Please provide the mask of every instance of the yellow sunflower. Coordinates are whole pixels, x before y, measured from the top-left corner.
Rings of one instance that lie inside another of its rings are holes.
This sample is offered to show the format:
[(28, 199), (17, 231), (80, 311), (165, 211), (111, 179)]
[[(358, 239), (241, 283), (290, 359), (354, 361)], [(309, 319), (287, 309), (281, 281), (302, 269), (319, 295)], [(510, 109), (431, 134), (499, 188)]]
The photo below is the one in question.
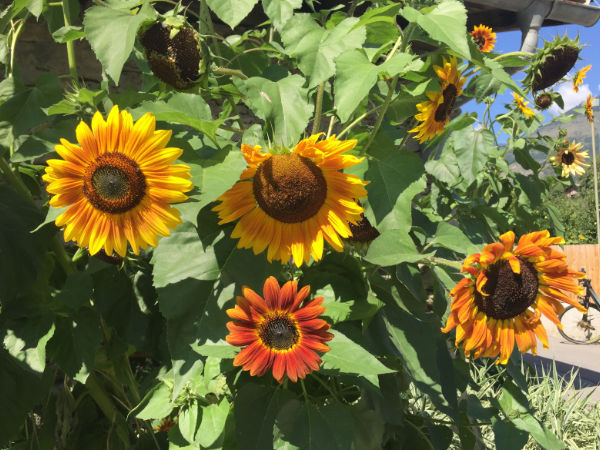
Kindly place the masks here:
[(182, 154), (182, 149), (165, 147), (171, 136), (171, 130), (155, 130), (155, 118), (151, 113), (147, 113), (134, 123), (130, 114), (114, 105), (105, 122), (100, 113), (96, 112), (92, 119), (91, 130), (83, 120), (77, 127), (76, 135), (79, 146), (62, 139), (55, 149), (62, 159), (48, 159), (43, 180), (47, 182), (47, 191), (53, 195), (49, 203), (53, 207), (70, 207), (54, 221), (58, 227), (64, 227), (64, 237), (66, 241), (73, 240), (81, 247), (89, 247), (90, 254), (95, 254), (102, 249), (110, 256), (114, 251), (123, 258), (126, 254), (128, 241), (136, 254), (149, 245), (157, 246), (157, 235), (168, 235), (180, 222), (179, 211), (168, 204), (185, 201), (188, 197), (183, 193), (193, 189), (188, 166), (171, 164)]
[(513, 92), (513, 96), (516, 103), (521, 112), (528, 118), (535, 116), (535, 112), (530, 108), (527, 105), (530, 103), (526, 101), (516, 93)]
[(585, 171), (584, 167), (589, 167), (589, 165), (583, 161), (589, 157), (589, 156), (587, 151), (579, 151), (583, 145), (574, 141), (573, 140), (570, 146), (561, 147), (555, 156), (550, 157), (550, 161), (557, 167), (562, 166), (562, 172), (561, 176), (567, 177), (571, 174), (576, 175), (574, 174), (582, 175)]
[(593, 123), (594, 118), (593, 109), (593, 97), (589, 94), (586, 101), (585, 108), (585, 114), (587, 119), (589, 123)]
[(583, 81), (586, 76), (586, 73), (591, 69), (591, 65), (588, 65), (577, 71), (573, 79), (573, 90), (576, 92), (580, 91), (579, 90), (579, 86), (583, 84)]
[(421, 123), (408, 132), (418, 134), (414, 137), (421, 143), (441, 133), (450, 120), (450, 114), (454, 105), (455, 99), (463, 93), (462, 88), (466, 82), (465, 78), (461, 77), (462, 73), (457, 70), (457, 61), (455, 57), (451, 57), (449, 62), (443, 59), (443, 67), (437, 66), (433, 66), (441, 82), (441, 92), (427, 92), (428, 101), (417, 104), (417, 108), (420, 113), (414, 116)]
[(565, 255), (550, 246), (564, 244), (562, 237), (551, 237), (548, 231), (536, 231), (522, 236), (514, 249), (515, 234), (511, 231), (500, 236), (500, 241), (487, 245), (482, 252), (471, 255), (464, 261), (462, 271), (468, 274), (450, 292), (452, 299), (450, 314), (442, 331), (446, 333), (456, 328), (456, 345), (463, 343), (464, 353), (472, 358), (500, 356), (496, 363), (506, 364), (514, 349), (515, 339), (520, 352), (525, 353), (530, 350), (535, 354), (537, 350), (536, 335), (545, 348), (549, 348), (547, 334), (540, 318), (542, 314), (562, 329), (558, 316), (565, 309), (560, 302), (567, 302), (585, 313), (585, 308), (564, 293), (570, 293), (580, 295), (584, 289), (574, 280), (584, 277), (583, 273), (574, 271), (567, 266)]
[(492, 28), (480, 24), (479, 26), (475, 26), (473, 30), (470, 34), (481, 52), (490, 52), (494, 48), (496, 40), (496, 33), (492, 31)]
[(242, 145), (241, 151), (249, 166), (240, 176), (240, 181), (218, 198), (221, 203), (212, 209), (218, 212), (221, 224), (239, 220), (232, 233), (232, 238), (239, 238), (238, 248), (251, 248), (256, 255), (268, 248), (267, 259), (288, 262), (291, 256), (298, 267), (312, 256), (315, 261), (322, 259), (324, 238), (336, 251), (343, 251), (343, 242), (340, 238), (346, 238), (352, 235), (349, 223), (357, 224), (364, 209), (354, 200), (366, 197), (365, 182), (353, 175), (343, 173), (339, 170), (359, 164), (364, 158), (343, 154), (356, 146), (357, 140), (339, 141), (334, 136), (320, 141), (318, 134), (300, 141), (291, 152), (283, 154), (262, 153), (260, 146)]

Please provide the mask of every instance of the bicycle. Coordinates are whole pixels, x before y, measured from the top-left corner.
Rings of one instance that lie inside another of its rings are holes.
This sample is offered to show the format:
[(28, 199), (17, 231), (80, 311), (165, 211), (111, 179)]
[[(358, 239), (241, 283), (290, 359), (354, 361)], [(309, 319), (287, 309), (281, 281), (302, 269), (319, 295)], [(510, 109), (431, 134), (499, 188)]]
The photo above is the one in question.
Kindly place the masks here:
[[(578, 309), (571, 305), (567, 307), (559, 317), (560, 321), (564, 328), (558, 330), (564, 338), (571, 342), (579, 344), (589, 344), (600, 340), (600, 298), (591, 285), (591, 279), (585, 278), (580, 280), (580, 284), (585, 288), (585, 295), (578, 297), (579, 302), (588, 310), (586, 314), (581, 313)], [(581, 272), (586, 273), (582, 267)]]

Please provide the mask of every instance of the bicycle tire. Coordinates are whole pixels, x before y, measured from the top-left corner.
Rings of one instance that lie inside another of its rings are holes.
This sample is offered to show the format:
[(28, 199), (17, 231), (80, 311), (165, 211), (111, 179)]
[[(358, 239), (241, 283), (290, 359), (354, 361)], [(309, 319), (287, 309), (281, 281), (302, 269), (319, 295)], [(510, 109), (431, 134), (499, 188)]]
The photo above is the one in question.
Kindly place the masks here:
[(590, 304), (588, 308), (587, 320), (584, 323), (584, 314), (582, 313), (573, 306), (568, 306), (558, 318), (563, 326), (563, 329), (558, 328), (561, 335), (570, 342), (580, 344), (590, 344), (600, 340), (600, 308), (594, 304)]

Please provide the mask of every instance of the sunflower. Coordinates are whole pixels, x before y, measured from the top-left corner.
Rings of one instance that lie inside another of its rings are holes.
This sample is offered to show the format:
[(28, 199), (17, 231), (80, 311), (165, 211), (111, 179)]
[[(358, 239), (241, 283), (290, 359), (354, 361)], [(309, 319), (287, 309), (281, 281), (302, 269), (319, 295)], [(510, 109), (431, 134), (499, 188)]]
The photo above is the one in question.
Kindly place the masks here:
[(561, 147), (560, 148), (555, 156), (550, 157), (550, 161), (557, 167), (562, 166), (562, 172), (561, 176), (567, 177), (571, 174), (576, 175), (574, 174), (582, 175), (585, 171), (584, 167), (589, 167), (589, 165), (583, 161), (589, 157), (587, 151), (579, 151), (583, 145), (574, 141), (570, 145)]
[(587, 119), (589, 123), (593, 123), (594, 118), (593, 109), (593, 97), (589, 94), (586, 101), (585, 108), (585, 114)]
[(455, 57), (451, 57), (449, 62), (443, 59), (443, 67), (437, 66), (433, 66), (441, 82), (441, 92), (427, 92), (428, 101), (417, 104), (417, 108), (420, 113), (414, 116), (421, 123), (411, 130), (408, 131), (411, 133), (418, 133), (415, 137), (421, 143), (441, 133), (450, 120), (450, 114), (454, 105), (455, 99), (463, 93), (462, 88), (466, 80), (465, 78), (461, 77), (462, 73), (457, 70), (457, 61)]
[(494, 48), (496, 40), (496, 33), (492, 31), (492, 28), (480, 24), (479, 26), (475, 26), (473, 30), (470, 34), (481, 52), (490, 52)]
[(110, 112), (106, 123), (98, 111), (92, 118), (91, 129), (82, 121), (76, 129), (77, 146), (62, 138), (55, 148), (62, 159), (48, 159), (43, 180), (48, 183), (46, 190), (53, 195), (48, 204), (54, 207), (70, 207), (55, 220), (56, 225), (64, 228), (65, 241), (74, 240), (81, 247), (89, 247), (89, 252), (93, 255), (103, 249), (107, 255), (113, 255), (113, 250), (122, 257), (126, 255), (128, 241), (137, 255), (140, 247), (146, 249), (148, 245), (157, 246), (157, 235), (168, 235), (180, 223), (179, 212), (168, 204), (185, 201), (188, 197), (183, 193), (192, 189), (189, 166), (172, 164), (182, 153), (182, 149), (165, 147), (171, 136), (171, 130), (155, 130), (155, 118), (151, 113), (147, 113), (134, 123), (130, 114), (114, 106)]
[(298, 267), (312, 256), (315, 261), (322, 259), (324, 238), (336, 251), (342, 251), (343, 243), (340, 237), (347, 238), (352, 234), (348, 223), (357, 223), (364, 209), (354, 200), (366, 197), (365, 182), (353, 175), (343, 173), (339, 170), (356, 165), (364, 159), (342, 154), (355, 147), (357, 140), (339, 141), (334, 136), (318, 142), (318, 134), (300, 141), (291, 152), (283, 154), (262, 153), (260, 146), (242, 145), (241, 151), (249, 166), (240, 176), (240, 181), (218, 198), (221, 203), (212, 209), (218, 212), (221, 225), (241, 218), (231, 234), (232, 238), (240, 238), (237, 247), (242, 248), (252, 248), (255, 254), (261, 253), (268, 247), (267, 257), (269, 261), (276, 259), (286, 263), (291, 256)]
[(516, 93), (513, 92), (513, 96), (516, 103), (518, 107), (524, 115), (528, 118), (535, 116), (535, 112), (530, 108), (527, 105), (530, 103), (526, 101)]
[(586, 76), (586, 73), (591, 69), (591, 65), (587, 65), (581, 69), (576, 72), (574, 77), (573, 80), (573, 90), (576, 92), (580, 91), (579, 90), (579, 86), (583, 84), (583, 81)]
[(515, 339), (520, 352), (525, 353), (530, 350), (535, 354), (537, 350), (536, 335), (545, 348), (549, 348), (546, 331), (540, 319), (542, 314), (562, 329), (558, 316), (565, 309), (560, 302), (566, 302), (585, 312), (585, 308), (564, 293), (581, 294), (583, 289), (574, 279), (584, 277), (583, 273), (574, 271), (567, 266), (565, 255), (550, 246), (565, 243), (562, 237), (551, 237), (548, 231), (536, 231), (522, 236), (514, 249), (515, 234), (511, 231), (500, 236), (500, 241), (487, 245), (482, 252), (471, 255), (464, 261), (462, 271), (468, 274), (450, 292), (452, 299), (450, 314), (442, 331), (446, 333), (456, 328), (456, 346), (463, 342), (464, 353), (472, 358), (501, 356), (496, 363), (506, 364), (514, 348)]
[(159, 424), (158, 425), (153, 427), (153, 429), (159, 432), (168, 432), (176, 425), (178, 421), (178, 417), (172, 418), (169, 416), (162, 418)]
[(236, 306), (226, 311), (229, 317), (236, 321), (227, 323), (227, 327), (230, 332), (226, 337), (227, 342), (236, 346), (245, 346), (234, 359), (233, 366), (242, 366), (243, 370), (250, 371), (250, 375), (263, 376), (271, 367), (274, 378), (281, 384), (285, 375), (294, 382), (313, 371), (318, 370), (321, 359), (316, 352), (326, 352), (331, 349), (323, 343), (332, 339), (333, 335), (327, 331), (331, 325), (317, 317), (327, 309), (322, 306), (323, 298), (317, 297), (300, 306), (310, 293), (310, 286), (305, 286), (299, 292), (297, 280), (288, 281), (281, 288), (275, 277), (270, 277), (264, 283), (263, 298), (246, 286), (242, 290), (243, 295), (236, 298)]

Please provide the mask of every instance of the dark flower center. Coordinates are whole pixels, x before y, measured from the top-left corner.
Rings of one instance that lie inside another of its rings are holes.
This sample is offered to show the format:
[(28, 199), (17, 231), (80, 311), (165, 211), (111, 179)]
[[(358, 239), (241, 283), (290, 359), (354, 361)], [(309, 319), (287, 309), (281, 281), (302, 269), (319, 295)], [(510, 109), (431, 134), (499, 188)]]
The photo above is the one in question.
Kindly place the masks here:
[(564, 152), (561, 158), (562, 163), (566, 165), (572, 165), (575, 159), (575, 156), (573, 152)]
[(488, 278), (482, 289), (488, 296), (481, 295), (477, 290), (474, 295), (477, 307), (489, 317), (496, 319), (508, 319), (518, 316), (534, 303), (538, 293), (539, 284), (536, 270), (532, 264), (522, 258), (518, 258), (520, 262), (520, 274), (514, 274), (508, 261), (503, 259), (491, 265), (485, 272)]
[(480, 50), (484, 47), (486, 43), (486, 39), (485, 36), (479, 33), (474, 36), (473, 37), (474, 41)]
[(297, 328), (293, 321), (284, 316), (282, 317), (277, 317), (267, 320), (260, 326), (259, 335), (265, 345), (273, 349), (280, 350), (286, 350), (290, 348), (298, 341), (299, 335)]
[(96, 209), (106, 212), (115, 214), (125, 212), (137, 206), (145, 195), (146, 185), (145, 178), (139, 166), (131, 159), (120, 153), (104, 153), (85, 169), (83, 192), (87, 199)]
[(286, 223), (297, 223), (307, 220), (317, 213), (325, 201), (327, 190), (327, 185), (321, 169), (310, 159), (294, 153), (280, 155), (274, 155), (260, 165), (254, 177), (253, 184), (253, 192), (258, 204), (263, 211), (278, 221)]
[(449, 120), (449, 116), (452, 109), (458, 92), (456, 86), (451, 84), (445, 88), (442, 94), (443, 96), (443, 100), (442, 104), (438, 106), (435, 113), (434, 118), (437, 122), (446, 122)]

